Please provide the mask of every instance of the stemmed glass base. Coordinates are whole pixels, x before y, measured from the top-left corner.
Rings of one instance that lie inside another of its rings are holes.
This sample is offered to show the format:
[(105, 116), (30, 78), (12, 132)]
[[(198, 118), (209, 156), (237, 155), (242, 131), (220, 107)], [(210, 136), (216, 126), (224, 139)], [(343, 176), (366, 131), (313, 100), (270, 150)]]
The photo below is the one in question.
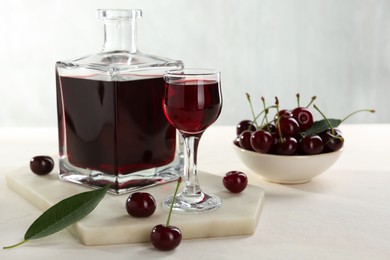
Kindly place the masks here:
[[(197, 213), (210, 212), (216, 210), (220, 208), (222, 204), (222, 200), (218, 197), (213, 195), (209, 195), (202, 192), (189, 196), (184, 194), (184, 192), (176, 196), (175, 202), (172, 209), (174, 212), (187, 213)], [(164, 208), (169, 209), (172, 203), (173, 195), (164, 199), (163, 204)]]
[[(199, 142), (203, 132), (195, 134), (184, 134), (182, 133), (185, 145), (184, 168), (183, 176), (185, 180), (185, 187), (181, 193), (176, 196), (172, 209), (174, 212), (187, 213), (197, 213), (208, 212), (219, 209), (222, 204), (222, 200), (218, 197), (214, 195), (210, 195), (203, 192), (200, 186), (197, 168), (196, 157)], [(163, 200), (163, 206), (168, 209), (170, 208), (173, 199), (173, 195)]]

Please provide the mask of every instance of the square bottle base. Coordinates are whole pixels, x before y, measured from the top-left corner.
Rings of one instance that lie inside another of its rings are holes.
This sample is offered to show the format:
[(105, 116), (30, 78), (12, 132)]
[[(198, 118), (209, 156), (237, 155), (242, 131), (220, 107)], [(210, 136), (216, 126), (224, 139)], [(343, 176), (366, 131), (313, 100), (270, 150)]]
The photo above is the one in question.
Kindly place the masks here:
[(60, 179), (93, 188), (97, 188), (102, 187), (108, 184), (112, 184), (111, 188), (107, 192), (118, 195), (132, 192), (154, 186), (177, 180), (183, 170), (181, 164), (176, 161), (174, 161), (169, 164), (159, 167), (131, 173), (114, 175), (92, 170), (82, 168), (72, 165), (66, 157), (60, 157), (59, 164), (60, 171), (59, 175)]

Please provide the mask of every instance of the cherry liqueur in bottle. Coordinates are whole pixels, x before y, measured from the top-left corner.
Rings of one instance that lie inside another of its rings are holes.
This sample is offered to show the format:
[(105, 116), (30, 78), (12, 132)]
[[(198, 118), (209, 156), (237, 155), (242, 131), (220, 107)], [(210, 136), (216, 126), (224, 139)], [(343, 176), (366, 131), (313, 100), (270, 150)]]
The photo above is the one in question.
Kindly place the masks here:
[(104, 24), (104, 45), (99, 53), (68, 61), (60, 61), (56, 63), (56, 78), (59, 144), (59, 175), (61, 179), (88, 186), (100, 187), (112, 183), (110, 193), (119, 194), (167, 182), (177, 179), (183, 166), (183, 143), (176, 131), (167, 120), (162, 109), (162, 102), (164, 91), (164, 81), (162, 75), (166, 70), (183, 68), (183, 62), (145, 54), (137, 50), (136, 41), (136, 22), (142, 15), (141, 10), (98, 10), (97, 14)]

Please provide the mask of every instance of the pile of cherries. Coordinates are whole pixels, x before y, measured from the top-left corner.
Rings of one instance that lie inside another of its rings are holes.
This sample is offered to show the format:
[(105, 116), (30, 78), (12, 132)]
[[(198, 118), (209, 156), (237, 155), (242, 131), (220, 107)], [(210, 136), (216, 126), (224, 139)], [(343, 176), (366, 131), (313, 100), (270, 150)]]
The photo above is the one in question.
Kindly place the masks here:
[[(376, 112), (373, 110), (362, 110), (356, 111), (342, 120), (326, 118), (316, 105), (312, 105), (322, 116), (324, 118), (318, 121), (314, 121), (313, 115), (309, 108), (317, 96), (313, 97), (308, 105), (304, 107), (299, 105), (299, 94), (297, 94), (298, 106), (293, 109), (279, 109), (279, 101), (277, 97), (275, 99), (275, 105), (269, 106), (265, 106), (265, 100), (262, 96), (263, 110), (256, 116), (252, 105), (250, 95), (246, 93), (253, 115), (254, 120), (244, 120), (238, 123), (236, 130), (237, 138), (233, 141), (236, 145), (244, 149), (261, 153), (281, 155), (312, 155), (331, 152), (339, 150), (343, 147), (344, 139), (340, 130), (335, 128), (351, 115), (361, 111)], [(277, 111), (271, 118), (269, 116), (271, 108)], [(257, 120), (261, 117), (262, 124), (258, 124)]]

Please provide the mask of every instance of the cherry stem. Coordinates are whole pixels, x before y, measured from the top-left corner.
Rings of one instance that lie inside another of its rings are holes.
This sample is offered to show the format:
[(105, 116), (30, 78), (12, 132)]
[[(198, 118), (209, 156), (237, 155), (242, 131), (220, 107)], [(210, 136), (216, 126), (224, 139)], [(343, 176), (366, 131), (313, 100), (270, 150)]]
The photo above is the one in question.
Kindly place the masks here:
[(315, 101), (317, 97), (315, 96), (313, 96), (311, 100), (307, 106), (305, 107), (307, 108)]
[(258, 127), (258, 125), (256, 119), (257, 119), (254, 112), (253, 106), (252, 104), (250, 95), (247, 93), (246, 92), (247, 99), (250, 105), (250, 107), (254, 121), (253, 122), (255, 125), (257, 129)]
[(300, 94), (298, 93), (296, 94), (297, 102), (298, 107), (300, 107)]
[(275, 97), (275, 101), (276, 113), (278, 119), (279, 117), (279, 102), (278, 97)]
[(280, 142), (283, 142), (283, 138), (282, 133), (280, 127), (280, 120), (281, 116), (279, 114), (279, 101), (277, 97), (275, 97), (275, 104), (277, 112), (276, 115), (277, 115), (277, 119), (276, 124), (278, 129), (279, 139)]
[(176, 196), (180, 185), (182, 180), (182, 179), (180, 176), (177, 181), (176, 189), (175, 190), (172, 200), (170, 207), (166, 224), (167, 228), (169, 226), (172, 212), (173, 208), (173, 206), (176, 200)]
[(332, 125), (328, 119), (322, 112), (314, 103), (313, 106), (318, 112), (319, 112), (326, 122), (331, 130), (331, 132), (334, 136), (335, 132), (334, 129)]
[[(277, 106), (273, 106), (267, 107), (265, 102), (265, 98), (263, 97), (261, 97), (262, 102), (263, 106), (263, 110), (265, 114), (263, 120), (264, 121), (265, 119), (266, 123), (267, 129), (270, 133), (271, 131), (269, 125), (268, 117), (267, 116), (269, 112), (269, 109), (272, 108), (276, 107)], [(262, 128), (263, 126), (263, 121), (262, 123)]]
[(270, 106), (268, 107), (267, 107), (262, 111), (255, 117), (256, 121), (263, 113), (267, 112), (266, 113), (268, 114), (269, 111), (266, 112), (267, 109), (268, 110), (271, 108), (276, 108), (276, 106)]
[(21, 241), (21, 242), (14, 245), (10, 246), (3, 247), (3, 249), (10, 249), (18, 246), (23, 244), (29, 240), (25, 240)]
[(268, 117), (267, 117), (269, 110), (267, 107), (265, 110), (265, 114), (263, 119), (264, 119), (266, 123), (265, 123), (267, 127), (267, 129), (270, 133), (271, 131), (269, 124)]
[(357, 113), (364, 112), (368, 112), (375, 113), (375, 110), (373, 109), (362, 109), (355, 111), (345, 117), (340, 121), (343, 122), (352, 116)]
[(281, 116), (278, 116), (277, 121), (277, 127), (278, 125), (277, 129), (278, 127), (279, 140), (280, 142), (284, 142), (280, 126), (280, 122)]
[(256, 121), (264, 112), (265, 111), (261, 111), (255, 118)]

